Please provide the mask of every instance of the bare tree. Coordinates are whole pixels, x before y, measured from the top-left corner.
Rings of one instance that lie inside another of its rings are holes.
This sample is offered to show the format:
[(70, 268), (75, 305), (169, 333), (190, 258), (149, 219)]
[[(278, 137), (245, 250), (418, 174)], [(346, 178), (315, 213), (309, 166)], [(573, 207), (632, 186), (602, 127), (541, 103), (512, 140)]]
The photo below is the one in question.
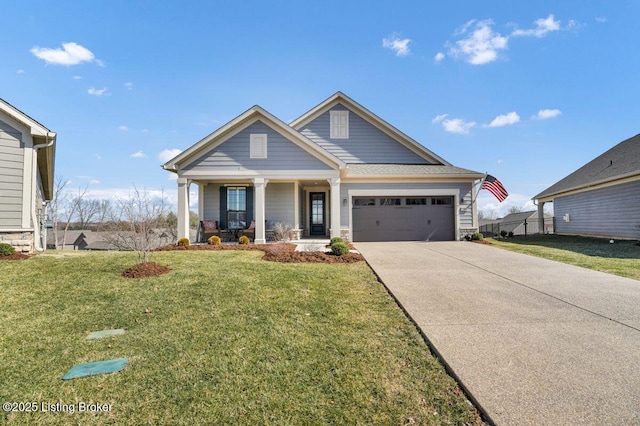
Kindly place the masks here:
[(80, 229), (87, 229), (91, 223), (95, 222), (95, 218), (99, 216), (101, 209), (101, 201), (96, 199), (81, 199), (77, 201), (76, 218), (76, 226)]
[(54, 193), (51, 201), (49, 204), (49, 213), (53, 223), (53, 228), (54, 248), (58, 250), (58, 242), (59, 220), (65, 205), (67, 202), (68, 195), (64, 193), (64, 189), (69, 181), (62, 176), (58, 176), (55, 178), (54, 189)]
[(111, 219), (109, 223), (109, 229), (106, 233), (105, 240), (119, 249), (136, 251), (140, 263), (145, 263), (149, 261), (150, 252), (163, 244), (163, 240), (159, 234), (167, 206), (167, 202), (163, 193), (158, 197), (154, 197), (145, 189), (141, 190), (134, 186), (130, 197), (126, 199), (118, 199), (116, 208), (111, 209)]
[(89, 188), (85, 186), (84, 189), (78, 187), (78, 194), (70, 200), (68, 204), (68, 208), (66, 216), (66, 222), (63, 234), (63, 249), (66, 242), (67, 233), (70, 225), (78, 210), (83, 202), (85, 196)]
[(520, 206), (511, 206), (508, 211), (509, 214), (518, 213), (520, 213), (524, 211), (524, 208)]

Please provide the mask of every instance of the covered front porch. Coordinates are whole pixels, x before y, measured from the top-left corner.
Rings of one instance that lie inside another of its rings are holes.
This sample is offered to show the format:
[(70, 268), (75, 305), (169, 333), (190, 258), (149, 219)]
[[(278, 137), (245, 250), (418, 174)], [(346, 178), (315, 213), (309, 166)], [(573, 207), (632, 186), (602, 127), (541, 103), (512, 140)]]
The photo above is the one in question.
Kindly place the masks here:
[(189, 229), (190, 184), (198, 185), (198, 214), (200, 220), (215, 220), (221, 230), (237, 230), (246, 229), (255, 221), (254, 240), (255, 244), (263, 244), (272, 238), (274, 226), (280, 224), (292, 230), (292, 238), (297, 240), (305, 238), (326, 238), (340, 236), (340, 180), (338, 176), (324, 175), (301, 178), (231, 177), (216, 177), (201, 179), (178, 178), (178, 238), (187, 238)]

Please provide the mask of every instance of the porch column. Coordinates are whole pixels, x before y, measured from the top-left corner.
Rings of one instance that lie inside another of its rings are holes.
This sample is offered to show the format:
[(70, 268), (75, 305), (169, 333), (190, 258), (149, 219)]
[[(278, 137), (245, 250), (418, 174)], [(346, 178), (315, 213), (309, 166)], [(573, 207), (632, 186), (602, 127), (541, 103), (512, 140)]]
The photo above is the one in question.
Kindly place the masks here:
[(255, 235), (254, 244), (266, 244), (265, 231), (265, 189), (266, 183), (264, 178), (253, 178), (254, 192), (255, 222)]
[(188, 179), (184, 178), (178, 178), (178, 231), (177, 239), (184, 238), (189, 238), (189, 185), (190, 183)]
[(331, 231), (330, 235), (333, 239), (333, 237), (341, 237), (340, 220), (341, 205), (340, 192), (340, 178), (332, 178), (328, 180), (331, 186), (330, 200), (331, 206), (330, 205), (331, 217)]
[(544, 213), (544, 206), (545, 202), (539, 201), (538, 202), (538, 220), (539, 232), (540, 234), (544, 234), (545, 232), (544, 228), (545, 224)]

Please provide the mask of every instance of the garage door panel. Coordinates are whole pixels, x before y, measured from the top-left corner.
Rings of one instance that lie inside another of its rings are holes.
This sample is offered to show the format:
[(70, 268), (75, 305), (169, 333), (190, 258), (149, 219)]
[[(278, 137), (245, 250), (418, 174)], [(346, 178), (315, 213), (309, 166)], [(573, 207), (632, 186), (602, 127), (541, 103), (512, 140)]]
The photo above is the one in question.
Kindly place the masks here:
[[(406, 205), (406, 199), (402, 200), (402, 205), (379, 205), (391, 197), (376, 197), (376, 205), (355, 205), (352, 210), (353, 228), (353, 241), (394, 241), (453, 240), (455, 235), (453, 203), (451, 197), (451, 203), (442, 205), (429, 202), (425, 204)], [(373, 197), (366, 197), (367, 201)]]

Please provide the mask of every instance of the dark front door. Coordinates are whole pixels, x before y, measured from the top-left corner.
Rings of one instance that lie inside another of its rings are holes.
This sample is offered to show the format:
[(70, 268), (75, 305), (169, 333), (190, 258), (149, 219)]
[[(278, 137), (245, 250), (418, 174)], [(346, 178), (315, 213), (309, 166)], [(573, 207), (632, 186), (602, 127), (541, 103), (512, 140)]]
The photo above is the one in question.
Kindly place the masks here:
[(310, 195), (310, 235), (325, 235), (325, 192), (311, 192)]

